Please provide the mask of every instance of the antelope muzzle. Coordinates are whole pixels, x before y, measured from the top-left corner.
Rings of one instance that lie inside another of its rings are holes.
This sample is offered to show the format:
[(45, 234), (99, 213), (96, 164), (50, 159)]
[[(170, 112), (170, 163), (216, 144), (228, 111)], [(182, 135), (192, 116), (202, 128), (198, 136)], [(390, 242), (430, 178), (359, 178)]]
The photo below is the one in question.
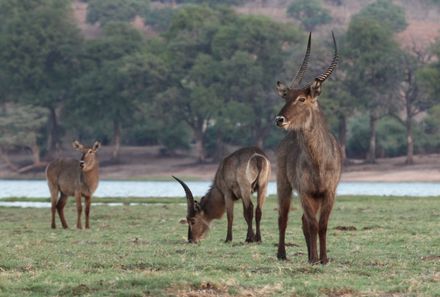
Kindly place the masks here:
[(278, 127), (282, 127), (286, 125), (287, 121), (285, 117), (283, 116), (276, 116), (275, 120), (276, 124)]

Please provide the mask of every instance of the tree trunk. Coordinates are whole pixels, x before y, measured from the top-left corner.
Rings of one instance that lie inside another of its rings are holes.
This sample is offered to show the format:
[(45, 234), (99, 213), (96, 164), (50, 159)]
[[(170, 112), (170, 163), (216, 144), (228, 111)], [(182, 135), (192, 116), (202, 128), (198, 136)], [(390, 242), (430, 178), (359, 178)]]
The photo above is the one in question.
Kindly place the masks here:
[(260, 122), (258, 125), (257, 124), (254, 131), (255, 135), (255, 145), (261, 149), (263, 149), (264, 145), (264, 139), (266, 139), (269, 130), (268, 127), (263, 127), (263, 123)]
[(409, 165), (415, 164), (414, 163), (414, 157), (413, 159), (414, 152), (414, 148), (413, 131), (413, 127), (411, 111), (410, 111), (407, 106), (406, 128), (407, 142), (407, 155), (405, 163)]
[(120, 149), (121, 137), (121, 129), (120, 120), (119, 122), (116, 118), (114, 121), (113, 119), (113, 143), (114, 145), (112, 153), (112, 159), (116, 160), (117, 159), (119, 158)]
[(203, 139), (203, 128), (199, 128), (201, 129), (194, 129), (195, 144), (197, 161), (200, 163), (204, 162), (205, 160), (204, 142)]
[(366, 162), (369, 163), (376, 163), (376, 130), (377, 118), (374, 114), (370, 114), (370, 124), (369, 122), (370, 127), (370, 131), (369, 148), (367, 155)]
[(51, 157), (55, 156), (57, 152), (58, 148), (59, 140), (59, 130), (57, 117), (55, 108), (53, 107), (49, 107), (48, 133), (47, 145), (48, 155)]
[(221, 129), (217, 129), (216, 134), (216, 144), (215, 151), (213, 156), (213, 160), (216, 162), (220, 161), (223, 159), (225, 152), (225, 146), (223, 142), (223, 135), (221, 131), (218, 131)]
[(36, 139), (33, 144), (31, 146), (32, 156), (33, 162), (33, 166), (37, 166), (41, 165), (40, 153), (40, 149), (38, 145)]
[(341, 149), (342, 159), (343, 163), (347, 162), (346, 161), (346, 145), (347, 127), (347, 123), (345, 115), (340, 115), (339, 119), (338, 132), (338, 136)]

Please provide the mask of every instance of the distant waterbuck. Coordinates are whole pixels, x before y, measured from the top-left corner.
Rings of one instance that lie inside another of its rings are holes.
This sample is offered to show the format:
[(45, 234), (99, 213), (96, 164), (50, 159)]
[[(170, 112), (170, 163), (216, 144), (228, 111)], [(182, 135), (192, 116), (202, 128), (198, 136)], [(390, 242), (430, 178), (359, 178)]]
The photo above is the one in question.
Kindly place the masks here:
[[(186, 192), (187, 205), (188, 241), (194, 243), (199, 242), (204, 236), (209, 229), (210, 224), (212, 220), (221, 218), (226, 210), (227, 216), (227, 231), (226, 242), (232, 241), (232, 231), (234, 202), (240, 199), (242, 200), (244, 216), (248, 226), (246, 242), (261, 242), (260, 222), (262, 215), (262, 210), (265, 200), (268, 182), (271, 170), (270, 163), (264, 152), (257, 147), (241, 148), (225, 158), (219, 165), (213, 184), (205, 196), (198, 202), (194, 199), (191, 191), (185, 183), (179, 179), (173, 176), (182, 186)], [(253, 218), (253, 204), (251, 200), (252, 193), (257, 191), (257, 204), (255, 212), (256, 232), (254, 235), (252, 224)]]
[[(308, 259), (310, 263), (320, 262), (325, 265), (328, 261), (326, 250), (326, 236), (328, 220), (334, 204), (336, 189), (341, 173), (341, 155), (340, 148), (334, 136), (329, 131), (324, 116), (321, 111), (317, 99), (321, 92), (321, 84), (333, 73), (338, 61), (338, 55), (335, 37), (332, 32), (334, 47), (334, 57), (328, 69), (308, 84), (302, 87), (300, 85), (309, 60), (311, 41), (311, 33), (309, 37), (307, 49), (302, 65), (289, 87), (280, 82), (277, 83), (277, 90), (279, 94), (285, 101), (285, 105), (276, 117), (276, 124), (289, 132), (281, 142), (277, 152), (277, 187), (279, 207), (279, 242), (277, 255), (279, 259), (286, 259), (285, 244), (285, 234), (293, 189), (297, 191), (303, 208), (302, 226), (308, 251)], [(320, 252), (319, 259), (317, 252), (317, 237), (319, 233)]]
[(63, 228), (68, 228), (64, 213), (64, 209), (68, 196), (74, 196), (76, 200), (77, 212), (77, 228), (82, 229), (81, 220), (82, 208), (81, 197), (85, 197), (85, 215), (86, 219), (85, 224), (86, 229), (90, 227), (89, 218), (92, 195), (97, 188), (99, 180), (99, 161), (96, 153), (100, 147), (100, 143), (96, 141), (92, 147), (87, 147), (81, 144), (77, 140), (72, 143), (74, 148), (82, 153), (81, 160), (69, 159), (59, 159), (55, 160), (48, 165), (46, 169), (46, 175), (51, 197), (51, 227), (56, 229), (55, 218), (55, 213), (58, 212)]

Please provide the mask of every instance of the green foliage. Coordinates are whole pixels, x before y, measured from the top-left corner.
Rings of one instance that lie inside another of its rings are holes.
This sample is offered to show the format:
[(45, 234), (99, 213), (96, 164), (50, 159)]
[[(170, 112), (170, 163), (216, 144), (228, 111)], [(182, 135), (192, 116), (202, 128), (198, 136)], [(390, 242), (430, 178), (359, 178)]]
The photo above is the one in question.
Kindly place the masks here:
[(400, 32), (404, 30), (407, 26), (405, 12), (403, 8), (395, 4), (390, 0), (377, 0), (360, 11), (354, 18), (364, 18), (368, 19), (373, 20), (379, 23), (383, 26), (387, 26), (394, 32)]
[[(206, 7), (186, 6), (180, 10), (175, 17), (167, 35), (174, 76), (177, 81), (168, 92), (163, 101), (167, 109), (177, 106), (176, 114), (188, 123), (199, 134), (204, 134), (207, 128), (211, 128), (205, 140), (210, 143), (210, 151), (214, 151), (212, 146), (219, 144), (219, 137), (228, 143), (234, 136), (243, 135), (232, 140), (236, 144), (250, 145), (266, 137), (273, 124), (273, 116), (278, 105), (273, 104), (275, 95), (273, 91), (274, 78), (282, 71), (286, 55), (286, 45), (299, 39), (300, 33), (294, 29), (289, 29), (266, 18), (253, 16), (237, 16), (227, 9), (213, 10)], [(239, 127), (242, 132), (232, 132)]]
[(393, 102), (393, 96), (398, 90), (398, 85), (402, 79), (403, 72), (400, 67), (400, 50), (388, 28), (372, 20), (361, 18), (353, 18), (349, 26), (347, 33), (347, 42), (344, 54), (347, 60), (347, 84), (350, 89), (350, 94), (358, 99), (358, 101), (371, 111), (381, 110), (382, 112), (395, 105)]
[(16, 1), (8, 0), (1, 0), (0, 9), (2, 16), (0, 40), (0, 57), (2, 85), (8, 93), (31, 104), (48, 107), (52, 106), (66, 98), (72, 78), (77, 75), (78, 65), (77, 57), (81, 44), (81, 39), (70, 15), (70, 1), (61, 0)]
[(377, 134), (378, 144), (377, 152), (379, 157), (394, 157), (402, 155), (405, 155), (406, 149), (406, 138), (405, 127), (398, 121), (394, 118), (390, 117), (385, 117), (378, 122)]
[[(199, 245), (186, 243), (187, 226), (178, 223), (185, 215), (183, 193), (181, 198), (163, 199), (166, 205), (156, 204), (129, 206), (91, 206), (91, 230), (77, 230), (73, 227), (76, 217), (76, 208), (71, 197), (65, 209), (66, 219), (72, 225), (70, 230), (50, 229), (50, 209), (14, 208), (0, 208), (2, 223), (0, 231), (1, 294), (7, 296), (68, 296), (89, 295), (98, 296), (203, 296), (207, 291), (209, 295), (296, 296), (374, 295), (436, 296), (438, 289), (438, 248), (440, 241), (438, 234), (438, 216), (440, 201), (439, 197), (338, 197), (328, 227), (327, 244), (331, 260), (328, 266), (307, 264), (307, 250), (301, 229), (301, 211), (291, 211), (286, 236), (288, 261), (277, 261), (275, 244), (278, 240), (276, 202), (275, 197), (269, 197), (264, 207), (261, 225), (263, 243), (259, 244), (245, 244), (246, 224), (241, 213), (242, 203), (235, 203), (233, 244), (225, 244), (226, 218), (214, 221), (208, 237)], [(354, 231), (340, 231), (337, 226), (354, 227)], [(104, 200), (123, 203), (127, 198)], [(128, 202), (144, 202), (146, 198), (139, 201), (129, 198)]]
[(184, 3), (191, 4), (197, 4), (202, 5), (204, 4), (212, 6), (231, 5), (238, 5), (242, 4), (247, 0), (176, 0), (176, 3), (186, 4)]
[(148, 14), (150, 10), (149, 4), (150, 4), (149, 0), (88, 0), (87, 19), (88, 23), (94, 23), (99, 22), (102, 26), (110, 22), (117, 21), (128, 22), (132, 20), (136, 15), (143, 16)]
[(149, 10), (147, 14), (143, 15), (144, 19), (145, 19), (145, 23), (152, 27), (155, 31), (162, 32), (167, 31), (170, 25), (176, 11), (176, 9), (165, 7), (166, 8), (154, 9)]
[(303, 25), (306, 31), (312, 32), (318, 26), (327, 24), (331, 22), (332, 18), (328, 10), (322, 7), (322, 4), (320, 0), (295, 0), (287, 7), (287, 14), (292, 18), (300, 21)]
[(30, 148), (38, 143), (41, 133), (41, 129), (46, 125), (48, 118), (48, 114), (46, 109), (28, 105), (14, 104), (8, 104), (0, 108), (0, 148), (6, 150), (20, 148)]
[[(150, 51), (144, 38), (141, 33), (125, 23), (109, 23), (105, 28), (105, 34), (99, 39), (88, 41), (82, 62), (84, 70), (83, 74), (75, 83), (75, 97), (70, 101), (66, 111), (66, 117), (76, 128), (78, 132), (85, 129), (89, 126), (113, 127), (106, 129), (107, 137), (114, 140), (117, 136), (118, 130), (128, 125), (133, 125), (136, 113), (141, 112), (139, 105), (141, 101), (152, 103), (157, 89), (165, 78), (167, 70), (160, 58)], [(78, 124), (77, 117), (84, 119)]]
[(423, 131), (423, 137), (416, 139), (416, 144), (419, 150), (423, 153), (438, 153), (440, 150), (440, 105), (436, 105), (428, 111), (427, 117), (422, 121), (421, 125), (420, 125)]
[(359, 116), (351, 118), (348, 125), (348, 130), (349, 136), (347, 144), (347, 156), (350, 158), (363, 158), (368, 150), (369, 140), (369, 130), (368, 117), (364, 115), (365, 116)]
[(188, 150), (190, 147), (189, 141), (190, 137), (190, 131), (185, 123), (181, 122), (173, 123), (167, 123), (163, 123), (158, 136), (159, 143), (163, 145), (168, 151), (168, 152), (172, 152), (178, 149)]
[[(393, 157), (405, 155), (406, 151), (406, 133), (405, 128), (399, 121), (392, 117), (385, 117), (378, 121), (377, 134), (377, 138), (378, 140), (376, 153), (378, 157)], [(347, 146), (347, 153), (350, 158), (363, 158), (368, 150), (369, 140), (369, 127), (368, 116), (364, 115), (352, 117), (349, 123), (349, 138)], [(414, 130), (414, 137), (419, 140), (416, 144), (416, 152), (421, 152), (421, 143), (426, 140), (422, 131), (416, 126)]]

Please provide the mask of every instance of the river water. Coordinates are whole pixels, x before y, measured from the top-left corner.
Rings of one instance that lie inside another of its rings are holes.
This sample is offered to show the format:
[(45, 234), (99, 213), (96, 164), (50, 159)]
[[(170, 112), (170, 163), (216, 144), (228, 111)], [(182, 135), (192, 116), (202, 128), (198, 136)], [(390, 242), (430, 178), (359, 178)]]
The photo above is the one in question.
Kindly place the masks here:
[[(184, 197), (184, 192), (181, 186), (175, 181), (118, 181), (102, 180), (94, 196), (97, 197)], [(412, 183), (384, 182), (341, 182), (338, 187), (337, 192), (338, 195), (374, 195), (393, 196), (440, 196), (440, 183), (424, 183), (416, 182)], [(49, 197), (49, 193), (46, 181), (42, 180), (0, 180), (0, 206), (46, 207), (49, 207), (49, 203), (35, 202), (13, 202), (11, 203), (1, 202), (1, 198), (12, 197)], [(195, 196), (202, 196), (209, 189), (211, 182), (205, 181), (189, 181), (187, 183)], [(276, 194), (276, 182), (269, 182), (268, 194)]]

